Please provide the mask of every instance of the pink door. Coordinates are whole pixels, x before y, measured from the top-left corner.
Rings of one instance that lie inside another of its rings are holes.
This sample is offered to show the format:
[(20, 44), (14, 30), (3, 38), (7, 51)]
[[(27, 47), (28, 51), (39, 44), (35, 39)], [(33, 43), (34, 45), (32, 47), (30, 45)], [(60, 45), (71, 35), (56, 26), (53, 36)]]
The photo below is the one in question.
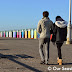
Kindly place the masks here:
[(19, 32), (19, 38), (21, 38), (21, 32)]
[(1, 34), (0, 32), (0, 36), (1, 38)]

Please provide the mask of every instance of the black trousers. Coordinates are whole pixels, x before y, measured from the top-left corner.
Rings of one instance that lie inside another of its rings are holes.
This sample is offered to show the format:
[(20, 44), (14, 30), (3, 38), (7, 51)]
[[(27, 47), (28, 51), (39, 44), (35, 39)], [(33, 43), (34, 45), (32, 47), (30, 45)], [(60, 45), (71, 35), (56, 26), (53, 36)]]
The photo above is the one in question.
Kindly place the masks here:
[(62, 48), (63, 43), (56, 43), (58, 52), (58, 55), (59, 59), (62, 59), (61, 50), (61, 46)]

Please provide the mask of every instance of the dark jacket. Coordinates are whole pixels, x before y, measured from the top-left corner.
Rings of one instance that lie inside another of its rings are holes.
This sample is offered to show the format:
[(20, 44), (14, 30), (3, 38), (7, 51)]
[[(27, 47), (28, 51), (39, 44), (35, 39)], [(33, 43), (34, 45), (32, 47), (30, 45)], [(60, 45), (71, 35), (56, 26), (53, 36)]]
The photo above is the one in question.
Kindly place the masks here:
[(62, 42), (66, 41), (67, 35), (67, 22), (65, 21), (56, 21), (55, 24), (54, 30), (53, 31), (56, 36), (56, 42)]

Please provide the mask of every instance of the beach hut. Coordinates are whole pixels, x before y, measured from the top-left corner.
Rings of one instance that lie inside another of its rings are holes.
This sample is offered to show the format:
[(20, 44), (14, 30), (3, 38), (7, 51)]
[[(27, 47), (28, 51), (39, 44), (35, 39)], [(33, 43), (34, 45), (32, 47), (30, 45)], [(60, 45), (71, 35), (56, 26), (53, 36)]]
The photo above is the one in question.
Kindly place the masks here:
[(2, 37), (4, 37), (4, 31), (2, 31)]
[(12, 31), (9, 31), (9, 37), (12, 37)]
[(2, 37), (5, 37), (5, 30), (4, 32), (4, 36)]
[(35, 30), (31, 29), (31, 39), (34, 39), (34, 31)]
[(2, 30), (1, 32), (1, 38), (2, 36)]
[(34, 29), (34, 39), (37, 39), (37, 31), (38, 30)]
[(25, 31), (25, 38), (28, 38), (28, 32), (26, 28)]
[(37, 38), (39, 39), (40, 38), (40, 34), (38, 32), (37, 34)]
[(6, 37), (8, 37), (8, 31), (6, 31)]
[(13, 38), (16, 38), (16, 31), (13, 31)]
[(0, 38), (1, 36), (1, 31), (0, 33)]
[(19, 30), (19, 38), (21, 38), (21, 30)]
[(19, 31), (17, 29), (17, 38), (19, 38)]
[(1, 30), (0, 32), (0, 38), (1, 36)]
[(24, 30), (22, 30), (22, 38), (24, 38)]
[(1, 31), (0, 33), (0, 38), (1, 36)]
[(4, 37), (4, 30), (2, 33), (2, 37)]
[(28, 38), (31, 38), (31, 31), (32, 30), (28, 29)]

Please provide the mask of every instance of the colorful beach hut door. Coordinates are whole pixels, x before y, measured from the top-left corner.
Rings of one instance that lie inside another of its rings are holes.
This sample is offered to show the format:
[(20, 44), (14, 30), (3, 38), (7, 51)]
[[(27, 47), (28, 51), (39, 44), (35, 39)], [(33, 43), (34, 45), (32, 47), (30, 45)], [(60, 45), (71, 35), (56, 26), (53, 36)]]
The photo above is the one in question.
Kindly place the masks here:
[(17, 38), (19, 38), (19, 33), (17, 29)]
[(25, 30), (25, 38), (27, 38), (28, 32), (27, 34), (27, 30)]
[(12, 37), (12, 33), (13, 32), (9, 31), (9, 37)]
[(40, 38), (40, 34), (38, 32), (37, 34), (37, 38)]
[(34, 31), (35, 30), (31, 29), (31, 39), (35, 38), (34, 37)]
[(1, 31), (1, 38), (3, 34)]
[(6, 37), (8, 37), (8, 32), (6, 32)]
[(31, 38), (31, 32), (29, 28), (28, 33), (28, 38)]
[(4, 38), (5, 36), (5, 31), (4, 33)]
[(22, 30), (22, 38), (24, 38), (24, 30)]
[(21, 29), (19, 32), (19, 38), (21, 38)]
[(13, 31), (13, 38), (16, 38), (16, 31)]
[(1, 31), (0, 33), (0, 38), (1, 36)]
[(35, 28), (34, 33), (34, 39), (37, 39), (37, 30)]
[(1, 36), (1, 31), (0, 33), (0, 38)]
[(4, 37), (4, 32), (2, 32), (2, 37)]

